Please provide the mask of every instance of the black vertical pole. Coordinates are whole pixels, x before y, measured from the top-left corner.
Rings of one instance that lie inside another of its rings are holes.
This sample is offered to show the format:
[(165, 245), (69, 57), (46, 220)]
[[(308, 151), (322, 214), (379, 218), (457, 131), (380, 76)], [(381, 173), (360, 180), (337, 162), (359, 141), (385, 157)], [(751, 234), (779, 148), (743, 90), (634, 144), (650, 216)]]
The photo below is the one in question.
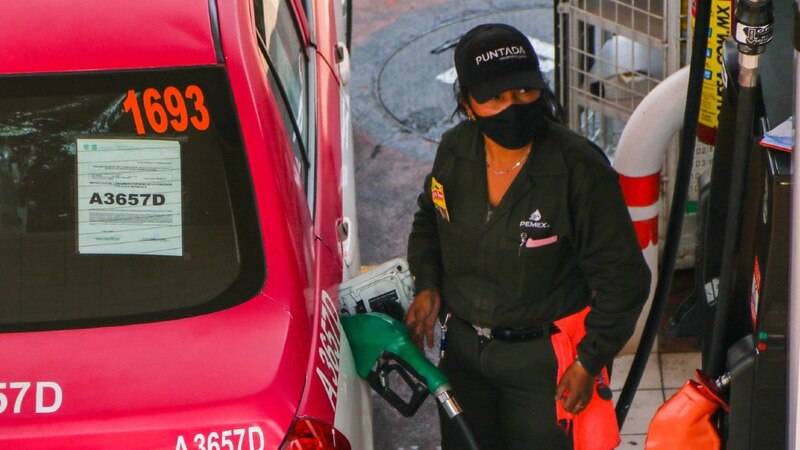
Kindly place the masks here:
[(696, 137), (707, 45), (711, 5), (711, 0), (697, 0), (688, 90), (680, 146), (678, 165), (666, 237), (654, 297), (630, 371), (616, 405), (616, 412), (619, 428), (623, 425), (646, 367), (648, 358), (658, 333), (661, 320), (665, 310), (671, 287), (683, 224), (694, 156)]

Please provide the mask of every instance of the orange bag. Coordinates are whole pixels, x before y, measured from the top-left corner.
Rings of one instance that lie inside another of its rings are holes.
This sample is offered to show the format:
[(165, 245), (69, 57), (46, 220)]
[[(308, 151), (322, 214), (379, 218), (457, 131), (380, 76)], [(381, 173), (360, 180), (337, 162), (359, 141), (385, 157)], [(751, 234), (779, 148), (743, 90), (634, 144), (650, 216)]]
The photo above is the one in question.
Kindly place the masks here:
[[(619, 429), (612, 400), (604, 400), (598, 394), (596, 385), (590, 402), (580, 414), (571, 414), (564, 409), (561, 402), (556, 402), (556, 413), (559, 424), (565, 424), (566, 432), (572, 427), (573, 445), (574, 450), (609, 450), (617, 447), (620, 443)], [(583, 338), (585, 334), (584, 320), (590, 309), (589, 307), (579, 312), (556, 321), (555, 324), (562, 332), (551, 335), (551, 340), (558, 362), (558, 373), (557, 377), (559, 382), (568, 367), (574, 362), (577, 351), (577, 345)], [(606, 383), (610, 385), (607, 369), (603, 368), (602, 373)]]
[[(727, 410), (728, 406), (712, 388), (693, 380), (688, 380), (679, 390), (658, 409), (650, 424), (645, 444), (645, 450), (713, 450), (721, 448), (721, 441), (716, 428), (711, 421), (711, 416), (721, 407)], [(698, 371), (698, 378), (705, 381), (705, 377)]]

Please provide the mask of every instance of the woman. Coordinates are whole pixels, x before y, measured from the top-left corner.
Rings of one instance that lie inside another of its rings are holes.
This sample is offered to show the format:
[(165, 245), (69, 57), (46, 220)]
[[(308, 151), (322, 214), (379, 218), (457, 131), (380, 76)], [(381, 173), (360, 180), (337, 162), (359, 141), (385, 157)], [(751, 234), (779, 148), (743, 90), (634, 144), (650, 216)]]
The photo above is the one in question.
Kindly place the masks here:
[[(442, 322), (447, 347), (439, 366), (448, 376), (482, 449), (550, 449), (574, 448), (612, 448), (618, 441), (605, 368), (631, 335), (649, 289), (650, 279), (614, 172), (598, 147), (554, 121), (553, 105), (557, 105), (541, 73), (537, 57), (528, 39), (515, 28), (501, 24), (482, 24), (461, 37), (454, 54), (460, 89), (459, 104), (469, 118), (444, 133), (430, 175), (426, 178), (409, 239), (408, 258), (418, 291), (405, 320), (418, 346), (433, 345), (433, 328), (438, 317)], [(466, 448), (457, 429), (441, 419), (443, 450)]]

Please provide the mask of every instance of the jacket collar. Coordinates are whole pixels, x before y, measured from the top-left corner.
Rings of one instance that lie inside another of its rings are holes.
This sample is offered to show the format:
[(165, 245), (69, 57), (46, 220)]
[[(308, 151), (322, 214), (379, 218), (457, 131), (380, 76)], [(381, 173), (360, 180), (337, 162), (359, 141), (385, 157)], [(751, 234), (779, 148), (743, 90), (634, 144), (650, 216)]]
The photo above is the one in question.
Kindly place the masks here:
[[(548, 120), (548, 126), (542, 138), (535, 142), (530, 156), (526, 162), (520, 175), (532, 176), (545, 175), (555, 175), (567, 173), (568, 167), (561, 150), (567, 130), (564, 126)], [(474, 162), (484, 163), (486, 158), (483, 142), (483, 137), (475, 122), (463, 121), (453, 131), (458, 131), (458, 137), (450, 148), (451, 152), (456, 156)]]
[[(538, 181), (544, 176), (564, 175), (568, 173), (568, 167), (561, 148), (567, 137), (564, 127), (554, 122), (549, 121), (547, 130), (538, 143), (534, 141), (534, 146), (530, 156), (523, 166), (522, 170), (509, 187), (501, 202), (497, 207), (489, 221), (485, 224), (484, 231), (488, 230), (495, 223), (511, 211), (517, 202), (526, 196), (528, 192), (532, 190)], [(482, 145), (478, 145), (481, 157), (485, 158)]]
[(565, 137), (566, 128), (556, 122), (548, 121), (548, 127), (542, 138), (538, 142), (534, 142), (533, 148), (528, 163), (524, 166), (525, 174), (531, 177), (541, 175), (556, 175), (568, 173), (568, 167), (563, 154), (561, 145), (565, 145)]

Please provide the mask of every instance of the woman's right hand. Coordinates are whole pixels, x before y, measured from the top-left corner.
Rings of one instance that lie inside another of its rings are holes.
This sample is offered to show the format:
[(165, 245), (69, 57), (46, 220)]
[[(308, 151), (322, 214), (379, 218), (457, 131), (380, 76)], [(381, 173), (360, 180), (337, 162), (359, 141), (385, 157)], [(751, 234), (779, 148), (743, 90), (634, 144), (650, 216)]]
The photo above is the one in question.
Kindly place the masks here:
[(428, 289), (418, 293), (408, 310), (405, 318), (405, 322), (409, 330), (411, 338), (420, 350), (424, 352), (424, 344), (426, 341), (429, 348), (433, 348), (433, 343), (434, 327), (437, 319), (441, 304), (441, 300), (439, 292), (433, 289)]

